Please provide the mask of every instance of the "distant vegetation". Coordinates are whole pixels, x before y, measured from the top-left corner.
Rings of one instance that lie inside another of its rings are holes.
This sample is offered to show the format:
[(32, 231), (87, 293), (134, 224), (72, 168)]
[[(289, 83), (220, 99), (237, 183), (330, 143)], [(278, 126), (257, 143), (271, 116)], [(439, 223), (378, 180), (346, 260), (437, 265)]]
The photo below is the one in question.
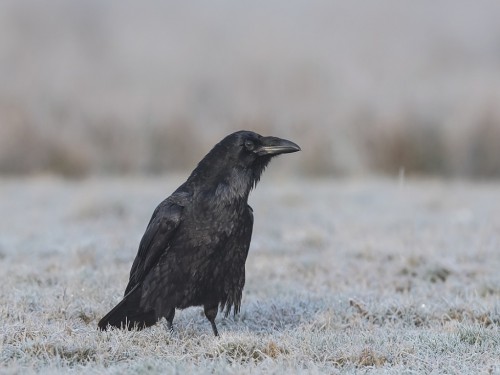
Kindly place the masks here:
[(341, 2), (316, 2), (294, 3), (284, 9), (273, 4), (257, 5), (227, 2), (220, 8), (207, 4), (190, 5), (181, 3), (174, 6), (156, 0), (150, 3), (107, 3), (88, 1), (45, 4), (29, 1), (0, 3), (0, 174), (19, 175), (48, 172), (76, 178), (94, 174), (155, 174), (191, 168), (222, 135), (244, 128), (297, 140), (304, 151), (288, 172), (313, 175), (418, 174), (473, 178), (496, 178), (500, 176), (500, 51), (498, 47), (500, 3), (490, 2), (478, 8), (447, 0), (431, 7), (424, 3), (363, 5), (365, 12), (359, 12), (358, 5)]
[[(240, 128), (254, 129), (265, 134), (286, 136), (297, 141), (305, 151), (290, 168), (296, 173), (317, 176), (362, 174), (360, 173), (394, 175), (403, 172), (413, 174), (451, 177), (482, 178), (500, 177), (500, 119), (497, 115), (479, 120), (476, 126), (458, 128), (446, 127), (438, 123), (426, 123), (416, 118), (403, 118), (394, 122), (371, 119), (361, 126), (353, 123), (355, 130), (335, 127), (322, 129), (308, 128), (289, 130), (266, 124), (243, 124), (233, 129), (216, 128), (207, 135), (207, 130), (185, 120), (168, 122), (152, 126), (134, 127), (115, 121), (91, 122), (80, 127), (60, 124), (48, 126), (36, 126), (36, 119), (23, 119), (22, 115), (21, 120), (4, 123), (2, 145), (0, 152), (0, 174), (17, 175), (49, 172), (69, 177), (82, 177), (93, 174), (158, 174), (192, 168), (200, 157), (208, 151), (215, 139)], [(351, 138), (345, 137), (345, 130), (351, 134)], [(6, 117), (5, 110), (0, 116)]]

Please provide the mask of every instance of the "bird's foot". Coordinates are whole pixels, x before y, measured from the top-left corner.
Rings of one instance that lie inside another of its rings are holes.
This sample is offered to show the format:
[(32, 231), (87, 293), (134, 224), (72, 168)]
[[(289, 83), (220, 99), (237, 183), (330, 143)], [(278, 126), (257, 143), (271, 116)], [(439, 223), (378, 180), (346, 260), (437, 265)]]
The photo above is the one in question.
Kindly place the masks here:
[(211, 321), (212, 328), (213, 332), (216, 337), (219, 337), (218, 329), (217, 328), (214, 321)]
[(171, 335), (173, 335), (175, 332), (175, 330), (174, 330), (172, 322), (168, 322), (168, 320), (165, 324), (164, 322), (164, 327), (167, 333)]

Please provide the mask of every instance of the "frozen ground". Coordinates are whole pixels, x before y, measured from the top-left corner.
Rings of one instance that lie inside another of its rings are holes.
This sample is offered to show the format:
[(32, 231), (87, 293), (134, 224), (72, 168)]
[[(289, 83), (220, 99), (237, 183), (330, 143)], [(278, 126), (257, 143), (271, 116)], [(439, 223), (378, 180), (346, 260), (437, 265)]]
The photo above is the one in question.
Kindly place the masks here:
[(241, 314), (235, 319), (217, 319), (221, 337), (215, 339), (199, 307), (177, 313), (175, 322), (176, 332), (172, 337), (161, 325), (139, 332), (96, 332), (97, 320), (120, 299), (141, 236), (154, 206), (180, 183), (185, 176), (157, 178), (90, 179), (77, 182), (44, 177), (0, 180), (0, 373), (171, 373), (299, 373), (349, 373), (371, 371), (375, 373), (500, 373), (500, 186), (497, 182), (476, 184), (459, 182), (376, 180), (274, 180), (269, 172), (251, 197), (256, 219), (252, 245), (247, 265), (247, 280)]

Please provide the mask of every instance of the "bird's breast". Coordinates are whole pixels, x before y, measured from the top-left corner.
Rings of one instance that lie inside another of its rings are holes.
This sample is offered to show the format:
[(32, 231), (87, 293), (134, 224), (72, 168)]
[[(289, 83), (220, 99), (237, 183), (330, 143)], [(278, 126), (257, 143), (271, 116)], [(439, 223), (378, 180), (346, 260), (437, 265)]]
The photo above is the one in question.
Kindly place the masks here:
[(231, 238), (237, 238), (250, 227), (251, 231), (252, 221), (248, 219), (248, 211), (239, 207), (227, 207), (223, 209), (217, 209), (193, 210), (196, 214), (188, 214), (184, 219), (182, 224), (179, 228), (179, 234), (177, 237), (182, 241), (183, 247), (187, 247), (185, 250), (189, 252), (193, 251), (210, 252), (216, 248), (225, 250), (225, 244), (229, 242)]

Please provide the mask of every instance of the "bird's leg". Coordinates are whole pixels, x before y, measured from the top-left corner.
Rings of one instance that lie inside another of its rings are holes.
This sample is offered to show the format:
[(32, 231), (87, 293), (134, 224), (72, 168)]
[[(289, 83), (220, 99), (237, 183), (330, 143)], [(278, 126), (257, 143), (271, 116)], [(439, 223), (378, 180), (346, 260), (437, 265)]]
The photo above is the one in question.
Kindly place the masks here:
[(217, 315), (218, 311), (218, 307), (217, 305), (213, 306), (209, 306), (205, 305), (204, 308), (204, 312), (206, 317), (210, 322), (215, 336), (219, 336), (217, 328), (215, 323), (215, 319)]
[(171, 308), (173, 309), (165, 316), (167, 322), (167, 326), (166, 327), (170, 334), (174, 333), (173, 325), (173, 321), (175, 314), (175, 308)]

